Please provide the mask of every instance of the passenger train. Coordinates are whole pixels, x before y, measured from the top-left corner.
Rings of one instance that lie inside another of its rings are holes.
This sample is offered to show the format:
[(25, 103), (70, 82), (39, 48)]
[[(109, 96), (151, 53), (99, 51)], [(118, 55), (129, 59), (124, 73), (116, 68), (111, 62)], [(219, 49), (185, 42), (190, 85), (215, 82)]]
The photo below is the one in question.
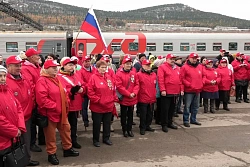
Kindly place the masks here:
[(0, 53), (5, 58), (11, 55), (18, 55), (20, 51), (24, 51), (31, 47), (32, 47), (38, 50), (42, 50), (42, 55), (44, 56), (51, 52), (62, 57), (71, 55), (71, 51), (72, 41), (76, 38), (74, 46), (76, 50), (82, 50), (85, 56), (86, 55), (101, 53), (106, 54), (112, 54), (114, 59), (116, 62), (121, 54), (130, 54), (134, 56), (138, 53), (152, 54), (157, 56), (160, 55), (165, 55), (169, 53), (185, 57), (191, 52), (196, 52), (201, 56), (214, 57), (218, 55), (220, 49), (225, 49), (231, 53), (242, 52), (250, 56), (250, 33), (154, 33), (132, 32), (113, 32), (103, 33), (103, 35), (107, 45), (107, 51), (104, 50), (101, 42), (88, 34), (83, 32), (78, 33), (78, 32), (71, 33), (65, 32), (0, 32)]

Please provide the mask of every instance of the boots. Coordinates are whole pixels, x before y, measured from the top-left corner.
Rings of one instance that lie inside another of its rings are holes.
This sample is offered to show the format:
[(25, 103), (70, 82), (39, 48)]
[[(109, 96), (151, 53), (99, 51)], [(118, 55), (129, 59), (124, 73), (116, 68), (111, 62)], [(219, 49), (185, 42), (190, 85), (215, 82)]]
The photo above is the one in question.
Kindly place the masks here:
[(204, 113), (207, 113), (208, 111), (208, 99), (203, 99), (204, 111)]
[(231, 111), (230, 110), (228, 107), (228, 103), (227, 102), (223, 102), (223, 109), (227, 111)]
[(210, 111), (211, 113), (215, 113), (215, 99), (210, 99)]
[(63, 156), (66, 157), (74, 157), (79, 156), (79, 152), (74, 150), (75, 149), (71, 148), (67, 150), (63, 150)]
[(218, 100), (217, 98), (215, 101), (215, 110), (219, 110), (220, 102), (219, 98)]
[(48, 155), (48, 162), (49, 162), (53, 165), (59, 165), (59, 160), (57, 158), (56, 154), (50, 154), (52, 155)]

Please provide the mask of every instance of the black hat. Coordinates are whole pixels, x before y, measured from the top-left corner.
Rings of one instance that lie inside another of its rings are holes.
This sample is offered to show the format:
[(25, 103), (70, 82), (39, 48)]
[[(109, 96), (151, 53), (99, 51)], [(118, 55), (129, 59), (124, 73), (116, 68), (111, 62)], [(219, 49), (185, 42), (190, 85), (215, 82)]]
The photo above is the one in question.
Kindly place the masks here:
[(175, 61), (180, 60), (182, 60), (182, 57), (178, 56), (175, 58)]
[(145, 57), (147, 56), (143, 53), (139, 54), (139, 59), (141, 59), (141, 57)]

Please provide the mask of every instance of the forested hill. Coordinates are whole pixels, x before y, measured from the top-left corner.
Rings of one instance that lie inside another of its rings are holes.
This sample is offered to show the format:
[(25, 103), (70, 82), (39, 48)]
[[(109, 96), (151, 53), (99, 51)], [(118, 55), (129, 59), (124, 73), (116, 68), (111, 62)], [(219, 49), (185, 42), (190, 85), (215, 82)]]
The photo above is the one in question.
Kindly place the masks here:
[[(243, 28), (250, 28), (250, 21), (226, 16), (220, 14), (205, 12), (193, 8), (183, 4), (168, 4), (164, 5), (149, 7), (140, 9), (121, 12), (115, 12), (99, 10), (95, 10), (100, 26), (106, 25), (119, 26), (123, 26), (127, 23), (131, 23), (132, 22), (136, 23), (161, 24), (176, 24), (184, 26), (207, 27), (223, 26)], [(79, 26), (85, 17), (88, 9), (64, 4), (51, 1), (39, 0), (7, 0), (11, 5), (13, 7), (24, 13), (43, 25), (50, 25), (54, 24)], [(16, 20), (9, 17), (4, 16), (0, 14), (2, 22), (6, 22), (10, 23)]]

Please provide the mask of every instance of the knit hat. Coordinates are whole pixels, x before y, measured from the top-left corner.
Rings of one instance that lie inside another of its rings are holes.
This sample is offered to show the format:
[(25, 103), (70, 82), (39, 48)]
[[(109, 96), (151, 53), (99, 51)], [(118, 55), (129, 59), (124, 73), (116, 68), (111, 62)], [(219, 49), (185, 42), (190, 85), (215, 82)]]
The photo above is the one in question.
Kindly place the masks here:
[(4, 72), (7, 73), (7, 70), (4, 66), (0, 65), (0, 72)]

